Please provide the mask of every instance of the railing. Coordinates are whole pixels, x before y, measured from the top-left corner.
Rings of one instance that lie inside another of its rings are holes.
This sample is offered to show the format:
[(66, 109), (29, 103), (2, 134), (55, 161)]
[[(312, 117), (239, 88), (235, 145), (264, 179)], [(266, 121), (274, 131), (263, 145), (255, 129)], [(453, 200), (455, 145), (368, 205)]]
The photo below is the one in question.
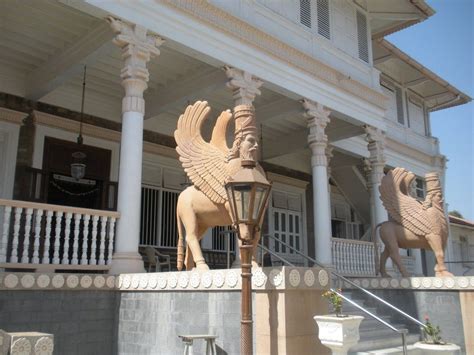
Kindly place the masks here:
[[(360, 290), (375, 300), (390, 308), (407, 319), (417, 324), (421, 329), (426, 330), (427, 326), (417, 319), (404, 312), (398, 308), (384, 300), (362, 287), (345, 277), (329, 269), (330, 274), (339, 280), (347, 283)], [(404, 329), (398, 329), (392, 326), (356, 303), (346, 297), (333, 288), (331, 290), (356, 307), (392, 330), (400, 334), (402, 339), (403, 355), (408, 355), (407, 349), (406, 338), (407, 331)], [(296, 253), (320, 267), (324, 268), (324, 266), (319, 263), (314, 259), (304, 254), (298, 250), (271, 235), (266, 235), (266, 237), (275, 239), (280, 243), (291, 249)], [(261, 244), (257, 245), (263, 250), (277, 257), (281, 260), (286, 262), (289, 266), (294, 266), (283, 258)]]
[(47, 267), (57, 269), (109, 269), (111, 263), (114, 243), (115, 227), (116, 222), (120, 215), (116, 212), (70, 207), (21, 201), (0, 199), (0, 268), (29, 268), (34, 269)]
[[(336, 238), (332, 238), (332, 255), (333, 263), (338, 273), (348, 276), (376, 276), (376, 270), (374, 252), (375, 247), (373, 242), (369, 242)], [(381, 247), (379, 244), (379, 250)]]

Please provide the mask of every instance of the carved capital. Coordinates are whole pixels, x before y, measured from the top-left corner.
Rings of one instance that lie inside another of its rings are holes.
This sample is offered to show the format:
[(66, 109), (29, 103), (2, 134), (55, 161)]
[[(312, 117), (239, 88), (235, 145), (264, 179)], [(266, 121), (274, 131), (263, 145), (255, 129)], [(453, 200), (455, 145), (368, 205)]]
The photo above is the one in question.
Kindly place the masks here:
[[(112, 41), (122, 49), (122, 58), (124, 61), (124, 66), (121, 71), (122, 85), (125, 90), (125, 97), (123, 101), (123, 112), (138, 109), (138, 112), (144, 113), (144, 103), (137, 103), (143, 99), (143, 93), (146, 89), (149, 78), (149, 72), (146, 65), (152, 56), (158, 56), (160, 53), (159, 48), (165, 41), (158, 36), (147, 34), (147, 29), (141, 26), (129, 24), (110, 16), (106, 18), (116, 36)], [(133, 97), (132, 100), (127, 98)]]
[(364, 127), (366, 134), (366, 140), (368, 143), (368, 149), (370, 154), (369, 159), (372, 166), (372, 171), (376, 165), (381, 165), (383, 170), (385, 163), (385, 157), (384, 153), (385, 143), (385, 132), (377, 128), (370, 126), (366, 125)]
[(256, 96), (261, 94), (261, 91), (259, 89), (264, 82), (247, 72), (227, 66), (223, 68), (229, 80), (226, 85), (229, 88), (233, 91), (233, 97), (235, 106), (240, 105), (253, 105), (253, 102)]
[(327, 145), (326, 149), (325, 150), (325, 156), (326, 154), (328, 176), (331, 176), (331, 171), (330, 164), (331, 160), (333, 157), (333, 149), (334, 149), (331, 145)]
[(330, 120), (329, 116), (331, 111), (324, 107), (323, 105), (305, 99), (301, 101), (305, 111), (304, 116), (308, 119), (307, 123), (309, 131), (308, 138), (308, 142), (313, 154), (312, 161), (312, 165), (322, 165), (326, 166), (328, 165), (326, 153), (328, 137), (325, 133), (325, 129)]

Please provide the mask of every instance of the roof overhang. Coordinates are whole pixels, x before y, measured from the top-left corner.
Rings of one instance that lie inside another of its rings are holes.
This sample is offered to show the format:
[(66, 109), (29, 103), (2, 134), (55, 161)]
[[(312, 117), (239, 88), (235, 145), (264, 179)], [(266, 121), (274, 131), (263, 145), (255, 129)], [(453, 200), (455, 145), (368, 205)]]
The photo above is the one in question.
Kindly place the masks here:
[(374, 64), (383, 74), (421, 97), (430, 111), (434, 111), (467, 103), (471, 101), (470, 97), (453, 86), (443, 79), (403, 52), (385, 39), (379, 39), (373, 42)]
[(415, 24), (423, 21), (434, 14), (435, 12), (430, 6), (426, 4), (424, 0), (403, 0), (399, 1), (387, 0), (354, 0), (355, 3), (366, 11), (369, 15), (372, 34), (373, 39), (381, 38)]

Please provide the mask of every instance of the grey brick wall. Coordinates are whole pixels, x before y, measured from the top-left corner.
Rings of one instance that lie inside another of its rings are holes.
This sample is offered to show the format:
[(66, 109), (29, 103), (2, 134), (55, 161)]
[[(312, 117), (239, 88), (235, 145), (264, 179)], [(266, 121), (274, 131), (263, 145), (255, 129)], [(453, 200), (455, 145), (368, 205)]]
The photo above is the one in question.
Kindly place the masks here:
[(118, 294), (114, 292), (94, 291), (42, 291), (31, 290), (27, 291), (0, 291), (0, 328), (8, 332), (27, 331), (36, 331), (54, 334), (55, 348), (54, 355), (95, 355), (99, 354), (103, 355), (115, 353), (117, 301)]
[[(218, 354), (240, 354), (240, 292), (211, 292), (138, 292), (122, 293), (119, 306), (118, 333), (118, 354), (181, 354), (185, 348), (182, 342), (178, 337), (179, 334), (215, 334), (219, 336), (216, 342)], [(197, 340), (194, 346), (195, 354), (205, 354), (205, 341)]]

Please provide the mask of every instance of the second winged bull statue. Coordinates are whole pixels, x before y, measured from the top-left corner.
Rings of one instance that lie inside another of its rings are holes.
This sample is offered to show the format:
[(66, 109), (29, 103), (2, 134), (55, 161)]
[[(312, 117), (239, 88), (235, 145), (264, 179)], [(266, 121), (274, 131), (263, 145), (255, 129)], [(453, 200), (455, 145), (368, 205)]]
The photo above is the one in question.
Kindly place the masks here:
[[(176, 131), (174, 132), (179, 158), (186, 173), (193, 185), (188, 187), (180, 194), (177, 204), (178, 241), (177, 262), (178, 271), (183, 269), (183, 261), (188, 271), (195, 266), (201, 270), (208, 270), (199, 242), (208, 229), (215, 226), (225, 226), (233, 224), (231, 216), (229, 203), (225, 189), (225, 185), (229, 178), (241, 168), (241, 160), (252, 160), (257, 161), (258, 145), (254, 110), (253, 106), (243, 105), (235, 106), (233, 115), (229, 110), (223, 111), (217, 119), (209, 142), (202, 137), (202, 127), (208, 116), (211, 109), (206, 101), (199, 101), (189, 106), (179, 118)], [(235, 132), (232, 147), (228, 146), (226, 138), (228, 127), (233, 119), (235, 124)], [(249, 231), (246, 225), (239, 225), (240, 235), (248, 235)], [(254, 252), (253, 263), (255, 264), (256, 246), (260, 237), (257, 230), (254, 241)], [(186, 231), (186, 248), (184, 241), (184, 227)], [(256, 167), (264, 174), (263, 170), (257, 163)]]
[(380, 257), (380, 271), (383, 277), (388, 276), (385, 269), (386, 260), (389, 256), (397, 266), (404, 277), (410, 276), (402, 263), (398, 248), (416, 248), (432, 250), (435, 255), (437, 263), (434, 269), (436, 276), (453, 276), (447, 270), (444, 260), (444, 250), (446, 246), (448, 234), (448, 225), (445, 213), (439, 177), (437, 173), (429, 173), (425, 175), (427, 193), (423, 203), (410, 196), (411, 187), (416, 178), (414, 174), (402, 168), (395, 168), (385, 175), (379, 188), (383, 204), (389, 215), (389, 220), (378, 225), (376, 229), (380, 227), (380, 237), (386, 247)]

